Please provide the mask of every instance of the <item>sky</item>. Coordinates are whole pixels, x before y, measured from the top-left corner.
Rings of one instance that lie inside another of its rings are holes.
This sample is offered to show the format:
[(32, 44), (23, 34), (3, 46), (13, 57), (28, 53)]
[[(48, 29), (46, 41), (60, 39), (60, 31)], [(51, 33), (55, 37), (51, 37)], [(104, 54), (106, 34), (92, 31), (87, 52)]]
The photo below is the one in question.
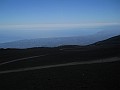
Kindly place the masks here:
[[(14, 30), (19, 31), (28, 30), (32, 30), (34, 33), (34, 30), (43, 30), (63, 30), (67, 29), (66, 30), (77, 28), (91, 28), (104, 26), (119, 25), (120, 25), (120, 0), (0, 0), (0, 33), (6, 32), (4, 31), (7, 30)], [(9, 33), (5, 34), (8, 35), (8, 34)]]

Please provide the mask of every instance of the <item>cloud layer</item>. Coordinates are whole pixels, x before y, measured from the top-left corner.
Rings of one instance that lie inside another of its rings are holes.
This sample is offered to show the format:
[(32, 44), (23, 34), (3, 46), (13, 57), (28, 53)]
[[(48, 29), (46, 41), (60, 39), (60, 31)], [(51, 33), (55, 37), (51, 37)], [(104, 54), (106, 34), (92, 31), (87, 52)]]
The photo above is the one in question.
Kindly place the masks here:
[(34, 30), (32, 29), (37, 30), (35, 29), (40, 30), (48, 30), (51, 29), (49, 30), (53, 29), (52, 30), (56, 29), (54, 30), (59, 29), (63, 29), (68, 28), (66, 29), (71, 28), (92, 28), (104, 26), (109, 26), (120, 25), (120, 23), (81, 23), (77, 24), (24, 24), (10, 25), (0, 25), (0, 29), (14, 29), (19, 30), (17, 29), (23, 30), (21, 29), (25, 30), (24, 29), (32, 30), (30, 29)]

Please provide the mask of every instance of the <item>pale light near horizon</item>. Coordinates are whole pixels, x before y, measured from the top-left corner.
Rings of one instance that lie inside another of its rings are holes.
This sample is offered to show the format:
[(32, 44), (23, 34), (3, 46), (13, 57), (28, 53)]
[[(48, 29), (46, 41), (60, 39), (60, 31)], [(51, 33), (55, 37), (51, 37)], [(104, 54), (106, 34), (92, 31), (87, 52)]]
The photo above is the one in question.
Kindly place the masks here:
[(9, 25), (0, 25), (0, 29), (14, 29), (18, 30), (21, 29), (19, 30), (26, 29), (31, 30), (32, 29), (37, 30), (35, 29), (40, 30), (50, 30), (48, 29), (52, 30), (50, 29), (54, 30), (64, 28), (62, 29), (68, 28), (66, 29), (71, 28), (92, 28), (105, 26), (109, 26), (120, 25), (120, 23), (80, 23), (76, 24), (18, 24), (14, 25), (16, 24), (12, 25), (13, 24)]

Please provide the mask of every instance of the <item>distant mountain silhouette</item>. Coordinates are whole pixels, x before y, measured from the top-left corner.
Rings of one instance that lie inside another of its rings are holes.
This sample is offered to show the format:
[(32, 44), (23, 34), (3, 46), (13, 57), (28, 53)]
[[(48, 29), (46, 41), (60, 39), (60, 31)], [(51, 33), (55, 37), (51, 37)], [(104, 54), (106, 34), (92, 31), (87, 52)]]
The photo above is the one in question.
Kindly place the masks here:
[[(87, 45), (92, 44), (96, 42), (104, 40), (117, 35), (120, 35), (120, 30), (116, 29), (117, 30), (104, 30), (93, 35), (85, 36), (68, 37), (64, 37), (52, 38), (39, 38), (37, 39), (23, 40), (11, 42), (3, 43), (0, 44), (0, 48), (25, 48), (40, 47), (54, 47), (62, 45)], [(98, 44), (97, 42), (96, 44)]]

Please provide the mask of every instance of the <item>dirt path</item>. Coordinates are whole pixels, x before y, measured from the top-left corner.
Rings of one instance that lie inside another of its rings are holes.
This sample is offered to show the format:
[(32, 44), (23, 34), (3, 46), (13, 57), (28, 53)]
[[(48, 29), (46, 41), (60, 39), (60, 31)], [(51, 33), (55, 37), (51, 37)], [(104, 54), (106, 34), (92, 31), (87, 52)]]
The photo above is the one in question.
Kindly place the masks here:
[(14, 62), (25, 60), (35, 58), (45, 56), (49, 55), (47, 54), (43, 55), (35, 56), (30, 57), (22, 58), (9, 61), (0, 63), (0, 65), (2, 65)]
[[(17, 72), (27, 71), (34, 70), (43, 69), (52, 68), (66, 66), (78, 65), (85, 64), (91, 64), (100, 63), (111, 62), (120, 61), (120, 58), (116, 57), (112, 57), (114, 58), (111, 58), (100, 60), (86, 61), (78, 62), (74, 62), (62, 64), (53, 65), (41, 66), (32, 67), (26, 68), (22, 68), (14, 70), (12, 70), (0, 71), (0, 74), (12, 73)], [(35, 55), (34, 57), (36, 57)], [(30, 57), (29, 56), (29, 58), (30, 58)], [(32, 58), (33, 58), (33, 57), (32, 56)], [(22, 60), (23, 60), (23, 59), (22, 58)]]

